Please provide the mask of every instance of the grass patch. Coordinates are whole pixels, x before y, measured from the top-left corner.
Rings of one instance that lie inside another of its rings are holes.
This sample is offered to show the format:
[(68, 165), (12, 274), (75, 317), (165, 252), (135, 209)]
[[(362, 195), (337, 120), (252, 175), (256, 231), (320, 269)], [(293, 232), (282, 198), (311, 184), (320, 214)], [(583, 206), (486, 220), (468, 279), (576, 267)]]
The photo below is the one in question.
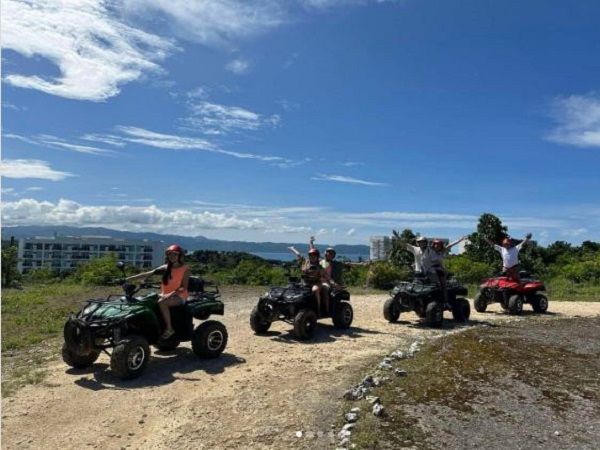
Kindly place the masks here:
[(31, 285), (21, 290), (13, 289), (3, 289), (1, 310), (2, 314), (2, 397), (9, 396), (25, 385), (41, 383), (47, 374), (43, 367), (48, 361), (56, 358), (60, 353), (62, 331), (68, 315), (79, 310), (87, 298), (104, 298), (110, 293), (115, 293), (115, 287), (88, 287), (70, 284)]

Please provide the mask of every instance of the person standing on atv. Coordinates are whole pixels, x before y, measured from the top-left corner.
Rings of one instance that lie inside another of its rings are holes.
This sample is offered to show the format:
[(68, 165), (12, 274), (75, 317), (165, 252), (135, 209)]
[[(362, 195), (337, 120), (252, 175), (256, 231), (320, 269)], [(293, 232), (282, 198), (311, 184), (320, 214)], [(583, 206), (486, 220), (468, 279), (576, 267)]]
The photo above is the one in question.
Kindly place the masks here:
[[(414, 270), (416, 274), (428, 275), (432, 275), (431, 270), (432, 262), (435, 256), (434, 250), (428, 246), (428, 242), (427, 238), (423, 236), (419, 236), (416, 240), (417, 246), (406, 243), (405, 248), (414, 255)], [(393, 237), (402, 241), (401, 237), (397, 230), (393, 230)], [(436, 278), (431, 280), (437, 282), (437, 275), (430, 278)]]
[(187, 299), (189, 278), (191, 273), (189, 267), (183, 264), (184, 250), (178, 245), (171, 245), (166, 250), (166, 263), (153, 270), (135, 275), (127, 278), (128, 282), (137, 279), (144, 279), (154, 275), (162, 275), (162, 280), (160, 296), (158, 302), (160, 311), (165, 323), (165, 329), (159, 339), (165, 340), (171, 337), (175, 332), (172, 326), (171, 320), (170, 307), (175, 306), (183, 305)]
[(466, 239), (467, 235), (462, 237), (444, 247), (443, 240), (437, 239), (432, 240), (432, 248), (434, 252), (431, 258), (431, 268), (436, 272), (438, 283), (443, 294), (445, 303), (448, 304), (447, 285), (447, 271), (443, 264), (443, 260), (448, 254), (451, 248)]
[(518, 255), (521, 249), (528, 243), (532, 236), (532, 234), (528, 233), (522, 242), (515, 246), (511, 238), (507, 236), (502, 240), (502, 246), (497, 245), (486, 236), (484, 236), (485, 241), (501, 254), (503, 263), (503, 272), (509, 277), (518, 283), (522, 284), (519, 274)]
[(311, 289), (317, 301), (318, 315), (320, 318), (322, 310), (322, 289), (324, 284), (330, 281), (324, 269), (320, 266), (319, 261), (320, 254), (319, 250), (315, 248), (311, 248), (308, 253), (308, 260), (301, 253), (296, 250), (294, 246), (288, 247), (296, 256), (301, 263), (302, 278), (307, 285), (311, 286)]

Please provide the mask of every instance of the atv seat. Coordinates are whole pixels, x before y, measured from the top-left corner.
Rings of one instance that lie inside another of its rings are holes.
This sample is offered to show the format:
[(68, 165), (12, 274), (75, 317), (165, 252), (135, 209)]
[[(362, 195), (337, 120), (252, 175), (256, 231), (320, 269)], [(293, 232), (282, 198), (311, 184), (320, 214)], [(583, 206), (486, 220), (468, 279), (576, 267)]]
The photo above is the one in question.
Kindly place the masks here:
[(205, 283), (203, 279), (199, 277), (194, 276), (190, 276), (192, 277), (189, 277), (188, 288), (188, 292), (191, 293), (199, 293), (204, 292), (204, 287)]

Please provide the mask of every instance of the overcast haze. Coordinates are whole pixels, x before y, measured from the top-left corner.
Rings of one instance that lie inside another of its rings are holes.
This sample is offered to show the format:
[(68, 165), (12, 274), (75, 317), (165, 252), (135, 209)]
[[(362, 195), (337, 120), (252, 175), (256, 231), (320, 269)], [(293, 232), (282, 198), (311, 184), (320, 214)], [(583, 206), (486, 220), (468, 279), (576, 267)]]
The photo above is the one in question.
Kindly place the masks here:
[(317, 242), (367, 244), (370, 235), (391, 235), (391, 230), (408, 228), (428, 236), (455, 238), (474, 231), (481, 213), (497, 215), (516, 238), (530, 231), (543, 246), (560, 239), (576, 244), (586, 240), (600, 241), (600, 2), (543, 0), (513, 1), (471, 0), (291, 0), (287, 1), (81, 0), (1, 1), (2, 76), (2, 225), (50, 225), (99, 226), (132, 231), (147, 231), (230, 240), (296, 242), (317, 234)]

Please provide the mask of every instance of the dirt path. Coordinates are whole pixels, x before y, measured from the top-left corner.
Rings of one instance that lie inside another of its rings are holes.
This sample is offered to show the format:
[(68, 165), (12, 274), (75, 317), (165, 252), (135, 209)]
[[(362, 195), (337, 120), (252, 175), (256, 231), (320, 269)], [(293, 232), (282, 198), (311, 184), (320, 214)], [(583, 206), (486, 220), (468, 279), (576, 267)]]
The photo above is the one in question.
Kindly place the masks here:
[[(59, 357), (50, 364), (50, 375), (42, 385), (29, 386), (2, 402), (2, 449), (75, 449), (90, 448), (113, 449), (232, 449), (326, 448), (335, 442), (333, 425), (340, 417), (338, 402), (343, 392), (362, 378), (361, 366), (399, 346), (403, 347), (422, 337), (446, 333), (453, 327), (451, 320), (443, 330), (431, 330), (418, 325), (417, 318), (413, 313), (403, 315), (399, 324), (389, 324), (383, 319), (382, 310), (386, 295), (357, 296), (352, 299), (355, 315), (353, 327), (345, 331), (335, 330), (329, 320), (319, 323), (314, 341), (298, 342), (293, 338), (291, 326), (282, 322), (275, 323), (267, 336), (255, 336), (249, 327), (248, 318), (257, 296), (246, 292), (225, 290), (226, 315), (222, 319), (229, 331), (229, 344), (221, 358), (209, 362), (195, 359), (187, 342), (175, 352), (161, 354), (155, 351), (144, 374), (136, 380), (123, 382), (115, 378), (108, 369), (109, 359), (104, 354), (91, 369), (83, 371), (67, 368)], [(600, 303), (552, 303), (546, 318), (600, 315)], [(508, 319), (495, 304), (484, 314), (472, 313), (472, 324)]]

